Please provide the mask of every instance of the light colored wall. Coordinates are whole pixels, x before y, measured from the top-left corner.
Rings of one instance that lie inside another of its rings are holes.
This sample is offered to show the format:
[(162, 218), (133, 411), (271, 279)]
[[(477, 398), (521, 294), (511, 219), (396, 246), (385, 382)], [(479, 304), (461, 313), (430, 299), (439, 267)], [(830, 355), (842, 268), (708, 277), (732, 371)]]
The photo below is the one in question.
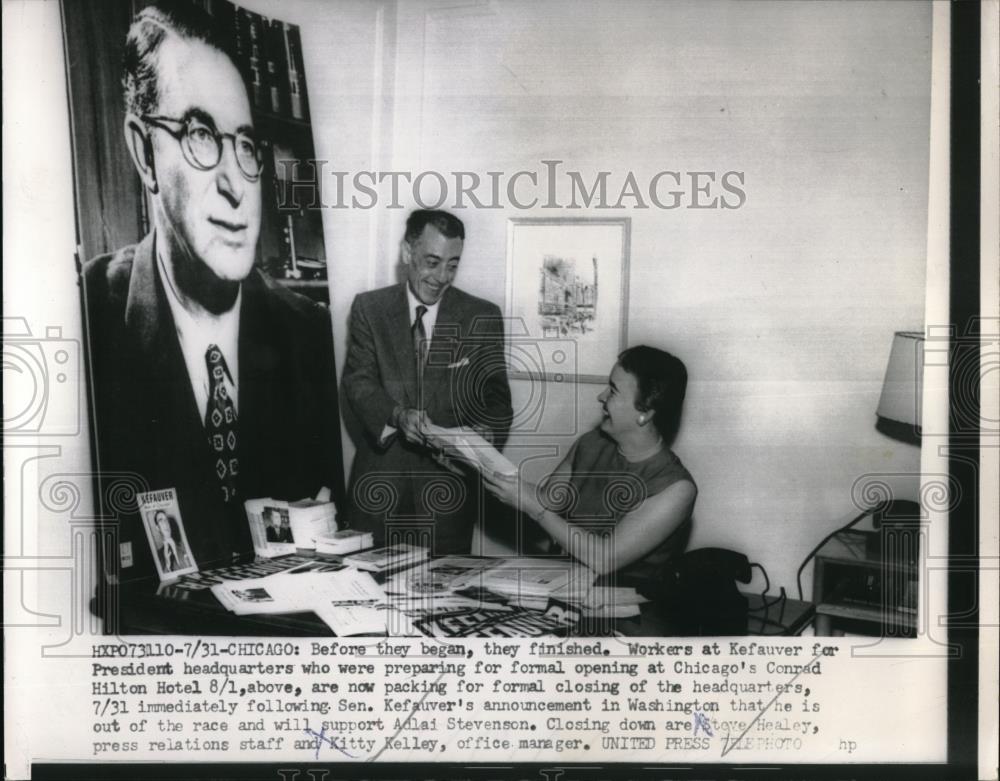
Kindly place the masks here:
[[(925, 284), (930, 8), (922, 3), (669, 3), (469, 2), (459, 7), (429, 1), (382, 5), (382, 93), (371, 100), (374, 11), (368, 4), (348, 4), (335, 12), (359, 23), (357, 34), (319, 15), (304, 31), (318, 151), (329, 150), (345, 169), (544, 172), (541, 160), (556, 159), (589, 178), (604, 169), (619, 186), (630, 169), (641, 183), (660, 170), (744, 171), (747, 202), (740, 210), (462, 210), (469, 233), (458, 284), (476, 295), (504, 302), (506, 220), (526, 216), (627, 216), (631, 218), (629, 342), (662, 346), (685, 359), (691, 378), (683, 429), (675, 448), (699, 482), (694, 545), (723, 545), (743, 550), (767, 567), (774, 582), (791, 587), (799, 560), (852, 506), (852, 484), (866, 473), (891, 473), (899, 495), (915, 496), (918, 451), (875, 432), (874, 414), (893, 330), (922, 327)], [(327, 214), (338, 330), (356, 290), (392, 281), (405, 210), (381, 209)], [(577, 434), (597, 422), (596, 385), (546, 387), (545, 418), (551, 457), (532, 466), (541, 473)], [(540, 440), (515, 433), (511, 452), (520, 457)], [(521, 380), (513, 383), (515, 406), (527, 403), (533, 389)], [(292, 4), (284, 12), (290, 21), (313, 4)], [(365, 138), (378, 112), (379, 144)], [(558, 200), (571, 198), (561, 179)]]
[[(93, 560), (73, 563), (73, 534), (94, 517), (86, 399), (84, 391), (83, 324), (74, 261), (76, 247), (70, 129), (59, 3), (3, 2), (3, 172), (4, 462), (5, 603), (9, 627), (58, 627), (79, 630), (88, 619), (86, 601), (93, 592)], [(27, 336), (21, 348), (6, 341), (12, 336)], [(82, 551), (92, 558), (94, 550), (84, 542)], [(32, 362), (43, 358), (44, 372)]]

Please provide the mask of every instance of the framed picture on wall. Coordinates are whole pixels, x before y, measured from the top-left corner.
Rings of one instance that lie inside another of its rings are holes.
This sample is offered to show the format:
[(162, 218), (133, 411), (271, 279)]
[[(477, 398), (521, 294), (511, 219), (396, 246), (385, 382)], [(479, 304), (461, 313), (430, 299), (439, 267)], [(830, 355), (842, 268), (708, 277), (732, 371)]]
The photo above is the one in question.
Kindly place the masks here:
[(508, 361), (511, 378), (604, 383), (619, 352), (627, 346), (628, 280), (630, 224), (629, 218), (517, 218), (508, 222), (506, 313), (511, 346)]

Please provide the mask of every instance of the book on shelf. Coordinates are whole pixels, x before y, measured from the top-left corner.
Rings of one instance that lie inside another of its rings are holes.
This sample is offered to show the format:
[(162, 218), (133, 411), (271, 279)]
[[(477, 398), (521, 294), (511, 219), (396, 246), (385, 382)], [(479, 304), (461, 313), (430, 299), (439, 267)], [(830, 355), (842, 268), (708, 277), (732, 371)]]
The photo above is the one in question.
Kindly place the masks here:
[(297, 25), (285, 25), (286, 62), (288, 67), (289, 103), (292, 118), (303, 121), (308, 121), (309, 116), (304, 64), (300, 32)]
[(263, 17), (251, 11), (244, 9), (238, 9), (238, 15), (242, 18), (239, 27), (241, 35), (245, 37), (242, 42), (242, 47), (245, 54), (246, 79), (249, 86), (254, 108), (267, 111), (269, 102), (265, 83), (266, 77), (265, 72), (266, 64), (264, 60), (264, 28)]
[(237, 6), (227, 0), (193, 0), (216, 19), (220, 29), (230, 31), (236, 63), (242, 73), (255, 110), (307, 123), (309, 114), (300, 27)]
[(286, 38), (286, 24), (276, 19), (271, 19), (266, 24), (266, 35), (265, 56), (269, 102), (268, 107), (273, 114), (287, 117), (291, 115), (289, 104), (289, 71), (286, 56), (287, 49)]
[(360, 569), (378, 573), (394, 570), (412, 565), (428, 558), (428, 548), (406, 544), (398, 544), (352, 554), (343, 558), (345, 562)]

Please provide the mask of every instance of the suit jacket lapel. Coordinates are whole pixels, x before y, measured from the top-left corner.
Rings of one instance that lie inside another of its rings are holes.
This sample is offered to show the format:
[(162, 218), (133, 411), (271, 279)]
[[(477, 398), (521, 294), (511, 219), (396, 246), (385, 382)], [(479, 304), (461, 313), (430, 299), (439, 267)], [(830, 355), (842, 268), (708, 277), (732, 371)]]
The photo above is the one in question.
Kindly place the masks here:
[(387, 316), (387, 337), (390, 344), (390, 350), (397, 364), (398, 376), (402, 378), (407, 396), (406, 405), (414, 407), (419, 405), (416, 370), (416, 361), (411, 334), (411, 325), (405, 281), (394, 291), (392, 301)]
[(461, 345), (462, 309), (450, 286), (442, 297), (429, 349), (427, 362), (424, 373), (424, 386), (425, 396), (429, 399), (439, 398), (439, 394), (451, 392), (448, 386), (450, 375), (448, 365), (460, 360), (459, 352)]
[(148, 356), (162, 344), (162, 332), (168, 332), (173, 329), (173, 321), (161, 291), (155, 264), (154, 250), (155, 246), (155, 232), (150, 232), (137, 247), (134, 254), (125, 311), (125, 322), (126, 330), (136, 341), (141, 355)]
[(142, 367), (136, 367), (138, 377), (151, 377), (156, 387), (150, 387), (147, 403), (173, 413), (166, 419), (200, 421), (203, 411), (198, 410), (162, 281), (156, 267), (155, 248), (155, 233), (151, 232), (136, 248), (125, 311), (126, 331), (131, 334), (136, 350), (135, 360), (142, 362)]
[(280, 335), (269, 332), (267, 324), (277, 322), (265, 312), (267, 305), (264, 280), (255, 269), (243, 284), (238, 347), (239, 354), (238, 409), (241, 473), (250, 480), (255, 474), (256, 465), (250, 462), (254, 454), (268, 452), (268, 434), (266, 422), (275, 418), (274, 411), (278, 406), (293, 404), (292, 398), (282, 398), (281, 388), (275, 386), (281, 375), (278, 367), (281, 357), (275, 343)]

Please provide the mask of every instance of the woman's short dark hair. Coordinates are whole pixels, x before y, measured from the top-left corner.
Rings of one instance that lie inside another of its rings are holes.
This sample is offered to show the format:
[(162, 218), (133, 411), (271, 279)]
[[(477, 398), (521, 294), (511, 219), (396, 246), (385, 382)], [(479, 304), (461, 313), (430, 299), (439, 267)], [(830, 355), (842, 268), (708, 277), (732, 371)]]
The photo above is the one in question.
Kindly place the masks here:
[(190, 40), (199, 40), (227, 55), (235, 65), (236, 60), (231, 40), (218, 21), (204, 10), (188, 0), (158, 0), (144, 8), (136, 15), (128, 32), (123, 59), (123, 83), (125, 110), (139, 116), (156, 113), (159, 98), (158, 79), (158, 52), (164, 40), (171, 34)]
[(652, 411), (654, 425), (666, 443), (672, 441), (677, 432), (687, 385), (687, 371), (682, 361), (675, 356), (662, 350), (644, 345), (627, 348), (617, 358), (622, 368), (637, 379), (638, 389), (635, 407), (642, 411)]

